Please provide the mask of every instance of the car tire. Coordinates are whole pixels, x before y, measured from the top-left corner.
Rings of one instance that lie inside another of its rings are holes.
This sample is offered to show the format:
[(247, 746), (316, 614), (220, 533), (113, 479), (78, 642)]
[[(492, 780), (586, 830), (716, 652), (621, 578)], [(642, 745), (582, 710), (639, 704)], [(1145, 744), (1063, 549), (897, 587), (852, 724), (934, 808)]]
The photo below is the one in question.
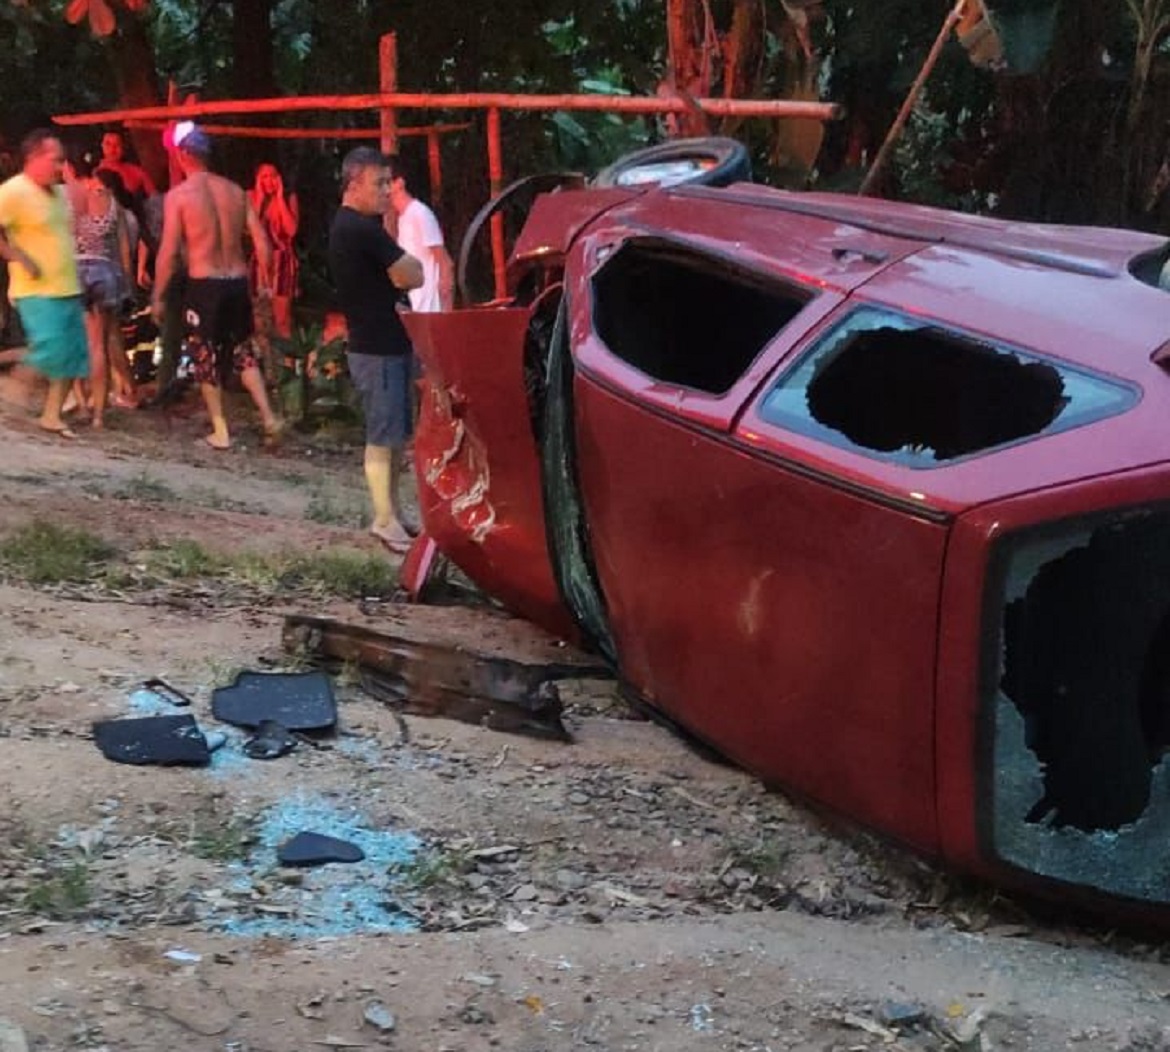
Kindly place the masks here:
[(631, 174), (640, 168), (698, 159), (714, 162), (711, 167), (680, 179), (670, 181), (670, 185), (704, 185), (716, 187), (726, 186), (735, 182), (752, 181), (751, 161), (746, 147), (736, 140), (723, 137), (700, 137), (670, 141), (629, 153), (598, 173), (590, 185), (598, 187), (637, 186), (639, 181), (629, 179)]

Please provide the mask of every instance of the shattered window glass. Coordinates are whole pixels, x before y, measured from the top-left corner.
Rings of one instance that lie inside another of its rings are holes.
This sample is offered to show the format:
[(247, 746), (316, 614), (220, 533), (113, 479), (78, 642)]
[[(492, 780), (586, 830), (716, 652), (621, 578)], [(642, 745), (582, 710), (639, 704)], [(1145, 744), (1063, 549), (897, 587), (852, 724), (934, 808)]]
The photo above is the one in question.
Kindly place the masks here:
[(806, 291), (790, 288), (722, 259), (704, 256), (686, 247), (652, 239), (629, 241), (609, 258), (593, 279), (594, 325), (599, 336), (613, 354), (659, 382), (719, 395), (727, 392), (777, 334), (801, 311), (812, 296)]
[(991, 747), (983, 773), (990, 784), (988, 833), (997, 856), (1030, 871), (1132, 898), (1170, 902), (1170, 858), (1164, 848), (1170, 837), (1170, 511), (1162, 508), (1116, 512), (1093, 521), (1056, 525), (1005, 538), (1003, 569), (991, 594), (998, 631), (989, 634), (995, 672), (984, 687), (990, 710)]
[(1123, 411), (1137, 401), (1137, 392), (1128, 385), (1032, 354), (985, 342), (925, 320), (871, 307), (854, 311), (818, 342), (776, 385), (762, 404), (761, 416), (770, 423), (912, 467), (927, 468), (1035, 436), (1061, 431)]

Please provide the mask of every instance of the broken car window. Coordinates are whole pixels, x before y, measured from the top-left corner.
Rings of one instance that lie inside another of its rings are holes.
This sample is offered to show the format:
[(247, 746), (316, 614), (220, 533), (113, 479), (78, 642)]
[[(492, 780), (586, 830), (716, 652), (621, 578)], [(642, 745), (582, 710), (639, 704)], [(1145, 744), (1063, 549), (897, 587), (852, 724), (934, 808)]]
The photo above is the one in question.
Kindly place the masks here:
[(975, 339), (925, 320), (865, 307), (852, 313), (818, 342), (777, 384), (762, 404), (761, 416), (770, 423), (913, 467), (927, 467), (1031, 437), (1057, 432), (1120, 412), (1138, 400), (1131, 387), (1072, 366)]
[(774, 337), (801, 311), (811, 297), (806, 291), (787, 288), (722, 259), (706, 257), (686, 248), (660, 241), (629, 241), (603, 265), (593, 280), (595, 330), (613, 354), (657, 381), (719, 395), (727, 392)]
[(1170, 900), (1170, 871), (1163, 852), (1170, 826), (1170, 601), (1165, 585), (1170, 569), (1170, 511), (1164, 506), (1116, 511), (1092, 520), (1049, 524), (1002, 539), (995, 584), (988, 592), (989, 624), (999, 624), (986, 640), (985, 668), (997, 670), (984, 681), (982, 705), (993, 717), (986, 726), (992, 747), (985, 757), (992, 847), (1000, 858), (1035, 872), (1139, 899)]

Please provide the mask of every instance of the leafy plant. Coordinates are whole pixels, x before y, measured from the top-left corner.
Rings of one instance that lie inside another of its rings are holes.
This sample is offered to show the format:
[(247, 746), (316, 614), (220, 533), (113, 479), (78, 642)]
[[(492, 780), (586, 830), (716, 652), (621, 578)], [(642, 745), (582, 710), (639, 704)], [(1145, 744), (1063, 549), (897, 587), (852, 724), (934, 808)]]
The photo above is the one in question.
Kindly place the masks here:
[(81, 530), (37, 520), (30, 525), (20, 528), (0, 543), (0, 568), (12, 577), (33, 584), (46, 584), (89, 581), (98, 569), (116, 555), (116, 549), (99, 537)]

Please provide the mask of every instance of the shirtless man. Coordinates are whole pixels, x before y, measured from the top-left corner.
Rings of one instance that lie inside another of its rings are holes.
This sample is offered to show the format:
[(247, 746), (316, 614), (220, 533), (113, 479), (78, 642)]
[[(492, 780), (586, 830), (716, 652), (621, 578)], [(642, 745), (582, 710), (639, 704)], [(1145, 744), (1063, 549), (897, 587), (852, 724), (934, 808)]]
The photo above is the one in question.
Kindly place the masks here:
[(187, 344), (213, 429), (205, 440), (213, 449), (230, 449), (231, 441), (223, 406), (222, 387), (234, 368), (240, 373), (241, 382), (254, 401), (267, 437), (275, 438), (281, 425), (270, 407), (253, 338), (253, 322), (247, 263), (243, 242), (245, 229), (251, 236), (262, 272), (270, 267), (271, 246), (261, 224), (240, 186), (209, 171), (210, 137), (191, 122), (180, 122), (172, 133), (176, 154), (185, 179), (165, 195), (163, 229), (152, 296), (152, 315), (160, 323), (165, 312), (165, 293), (183, 253), (186, 261), (187, 282), (183, 305), (188, 329)]

